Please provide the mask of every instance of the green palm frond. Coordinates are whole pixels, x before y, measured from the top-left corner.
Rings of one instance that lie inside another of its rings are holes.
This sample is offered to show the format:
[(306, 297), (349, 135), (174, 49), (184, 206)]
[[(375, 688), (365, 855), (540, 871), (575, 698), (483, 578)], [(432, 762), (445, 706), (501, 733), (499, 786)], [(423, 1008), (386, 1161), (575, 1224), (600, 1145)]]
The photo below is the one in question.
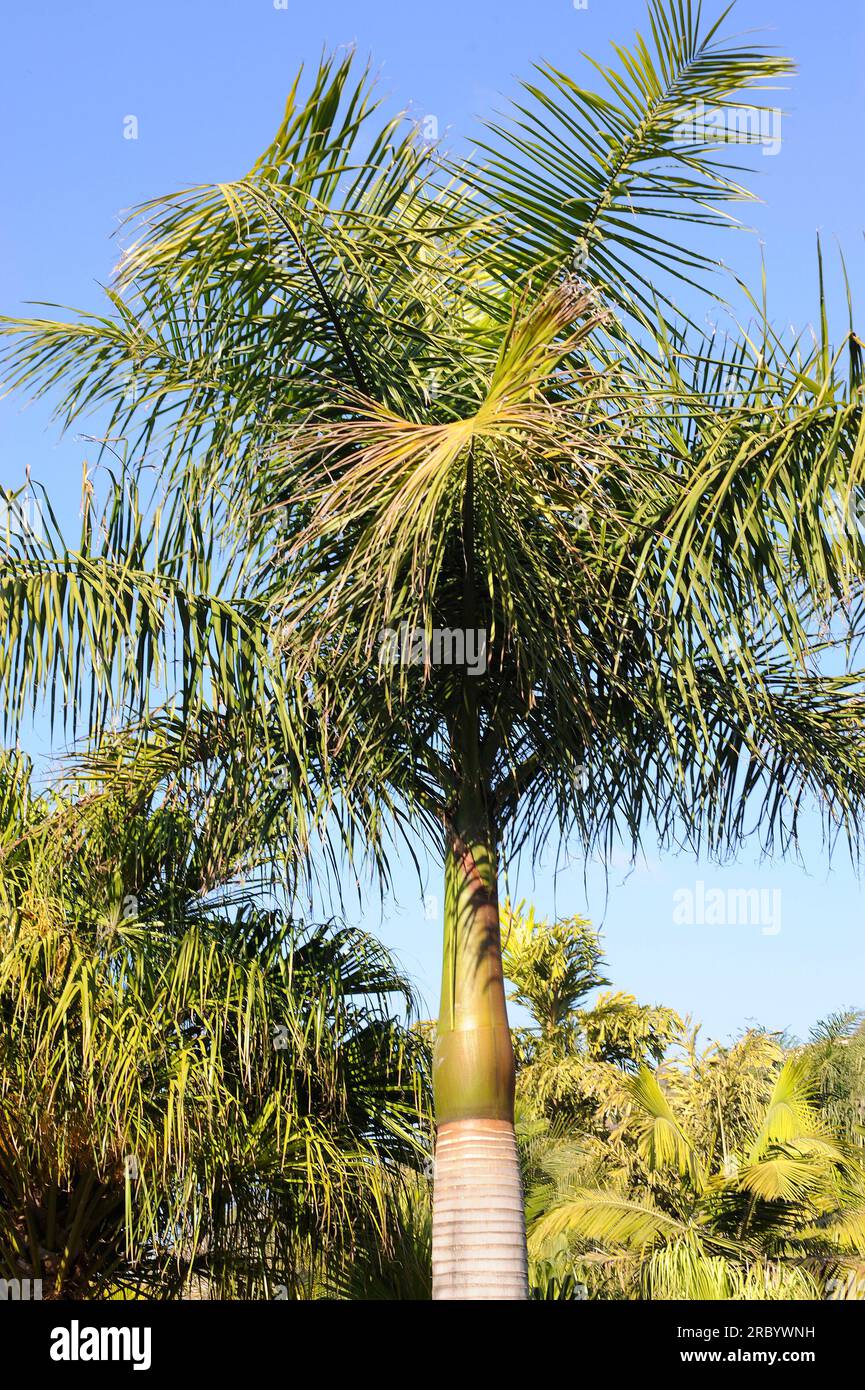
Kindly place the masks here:
[(794, 1056), (787, 1059), (777, 1076), (762, 1124), (751, 1148), (751, 1158), (760, 1158), (769, 1146), (791, 1144), (820, 1134), (820, 1125), (811, 1103), (813, 1088), (808, 1076), (807, 1065), (803, 1058)]
[(826, 1189), (827, 1167), (825, 1162), (813, 1158), (807, 1153), (799, 1153), (795, 1147), (788, 1146), (784, 1151), (765, 1155), (757, 1162), (744, 1165), (738, 1170), (738, 1182), (741, 1188), (768, 1202), (781, 1201), (792, 1203), (800, 1203)]
[(644, 1297), (653, 1300), (688, 1299), (711, 1300), (727, 1300), (736, 1296), (742, 1285), (742, 1270), (736, 1265), (722, 1256), (708, 1254), (688, 1240), (677, 1240), (653, 1250), (641, 1269), (641, 1284)]
[(812, 1299), (822, 1297), (820, 1281), (806, 1269), (780, 1265), (749, 1268), (723, 1256), (707, 1254), (691, 1243), (685, 1241), (654, 1250), (641, 1270), (642, 1296), (655, 1300), (760, 1300)]
[(649, 1204), (618, 1197), (610, 1193), (586, 1191), (557, 1203), (533, 1224), (529, 1233), (529, 1250), (535, 1257), (540, 1256), (546, 1243), (566, 1234), (638, 1250), (652, 1246), (657, 1241), (687, 1236), (688, 1227), (685, 1223)]
[[(158, 446), (178, 475), (203, 466), (211, 486), (242, 494), (260, 462), (263, 430), (295, 418), (328, 381), (380, 392), (406, 383), (405, 358), (393, 341), (398, 329), (423, 339), (429, 297), (417, 295), (430, 271), (418, 272), (417, 261), (446, 259), (456, 228), (464, 224), (458, 191), (426, 193), (429, 156), (401, 116), (383, 116), (367, 69), (358, 76), (354, 54), (324, 60), (310, 82), (295, 79), (276, 137), (243, 178), (170, 194), (142, 205), (124, 230), (130, 242), (120, 258), (105, 315), (79, 314), (73, 322), (29, 318), (1, 320), (5, 347), (1, 362), (8, 387), (52, 394), (57, 415), (66, 425), (92, 410), (108, 412), (103, 437), (125, 438), (134, 457)], [(383, 310), (395, 313), (393, 331), (383, 332)], [(444, 302), (435, 319), (443, 324), (449, 308)], [(400, 304), (387, 293), (395, 282)]]
[(393, 998), (411, 1008), (411, 992), (380, 944), (360, 932), (332, 925), (303, 929), (232, 882), (238, 859), (225, 868), (219, 885), (201, 883), (210, 823), (191, 824), (177, 806), (138, 807), (117, 797), (106, 815), (98, 800), (82, 804), (83, 826), (65, 805), (32, 808), (0, 859), (0, 882), (8, 918), (0, 953), (0, 1115), (1, 1264), (7, 1276), (26, 1269), (46, 1284), (46, 1295), (109, 1296), (120, 1287), (172, 1297), (192, 1273), (214, 1291), (256, 1293), (268, 1280), (296, 1286), (358, 1223), (383, 1221), (389, 1165), (410, 1164), (420, 1152), (425, 1056), (391, 1013)]
[(495, 250), (513, 276), (545, 278), (572, 269), (640, 318), (652, 317), (658, 299), (674, 310), (673, 290), (661, 287), (662, 280), (703, 284), (718, 264), (685, 238), (686, 228), (732, 225), (733, 219), (722, 205), (751, 197), (743, 182), (742, 147), (760, 143), (761, 114), (774, 111), (761, 99), (793, 71), (789, 60), (735, 39), (722, 38), (719, 31), (732, 6), (714, 23), (704, 22), (701, 4), (686, 0), (648, 0), (649, 37), (637, 34), (631, 49), (615, 45), (616, 64), (608, 66), (589, 60), (601, 87), (597, 92), (587, 89), (551, 63), (540, 65), (537, 82), (525, 84), (505, 122), (489, 125), (490, 137), (480, 145), (486, 162), (473, 171), (488, 202), (508, 218), (508, 251)]

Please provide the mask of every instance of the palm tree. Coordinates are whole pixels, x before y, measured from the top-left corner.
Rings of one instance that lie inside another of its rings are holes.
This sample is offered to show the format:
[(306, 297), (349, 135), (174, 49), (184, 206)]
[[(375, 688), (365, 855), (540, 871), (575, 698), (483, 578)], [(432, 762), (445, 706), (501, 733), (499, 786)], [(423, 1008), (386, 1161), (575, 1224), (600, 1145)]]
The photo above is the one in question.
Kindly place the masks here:
[(185, 191), (144, 207), (102, 316), (4, 321), (9, 383), (55, 394), (63, 422), (101, 406), (106, 439), (124, 437), (137, 464), (159, 444), (165, 495), (149, 513), (119, 478), (105, 525), (86, 524), (77, 550), (22, 540), (11, 548), (0, 589), (6, 717), (13, 723), (52, 684), (94, 735), (118, 712), (147, 722), (177, 660), (177, 766), (194, 757), (200, 723), (238, 752), (224, 772), (238, 795), (279, 775), (295, 844), (335, 823), (338, 846), (367, 845), (386, 874), (389, 833), (427, 832), (444, 859), (444, 963), (434, 1074), (437, 1125), (433, 1260), (435, 1297), (526, 1297), (526, 1255), (513, 1107), (514, 1060), (505, 1004), (497, 891), (500, 866), (521, 846), (572, 834), (586, 851), (652, 835), (724, 853), (741, 841), (750, 810), (765, 843), (794, 846), (800, 805), (815, 792), (829, 829), (856, 844), (865, 777), (860, 676), (835, 661), (857, 619), (863, 538), (846, 522), (862, 471), (860, 343), (851, 329), (840, 352), (831, 351), (821, 292), (821, 331), (812, 345), (783, 343), (755, 302), (756, 326), (706, 341), (672, 305), (684, 284), (696, 298), (716, 264), (689, 243), (690, 228), (723, 224), (723, 204), (746, 196), (728, 144), (682, 130), (682, 114), (699, 102), (722, 111), (747, 99), (752, 111), (790, 64), (708, 28), (689, 0), (651, 0), (650, 37), (598, 72), (603, 91), (591, 93), (551, 66), (525, 88), (509, 122), (489, 129), (482, 163), (456, 164), (376, 116), (367, 79), (351, 80), (352, 59), (323, 64), (304, 104), (295, 85), (278, 136), (241, 181)]
[(387, 1248), (396, 1176), (421, 1162), (424, 1054), (391, 1011), (411, 994), (381, 946), (360, 932), (336, 925), (302, 928), (231, 872), (218, 886), (208, 882), (215, 848), (225, 849), (221, 818), (196, 815), (201, 800), (180, 790), (156, 807), (91, 786), (83, 799), (31, 794), (26, 765), (15, 758), (2, 768), (0, 990), (0, 1273), (42, 1281), (43, 1297), (174, 1297), (203, 1288), (210, 1297), (304, 1297), (324, 1288), (329, 1268), (358, 1257), (359, 1233), (373, 1229)]
[(802, 1054), (806, 1062), (809, 1075), (816, 1089), (821, 1111), (837, 1130), (854, 1142), (865, 1144), (865, 1014), (860, 1010), (849, 1009), (832, 1015), (817, 1024), (811, 1032)]
[(685, 1067), (668, 1063), (655, 1073), (647, 1067), (622, 1080), (613, 1108), (617, 1121), (607, 1138), (603, 1155), (590, 1139), (569, 1153), (550, 1143), (538, 1166), (546, 1169), (529, 1203), (533, 1219), (530, 1246), (564, 1269), (578, 1267), (593, 1282), (597, 1295), (659, 1299), (810, 1298), (823, 1296), (827, 1275), (839, 1284), (838, 1272), (861, 1271), (863, 1171), (860, 1153), (832, 1130), (819, 1113), (804, 1059), (785, 1055), (776, 1040), (764, 1034), (747, 1033), (730, 1050), (714, 1046), (699, 1058), (692, 1053)]
[(529, 1152), (537, 1139), (544, 1151), (553, 1133), (569, 1144), (582, 1133), (606, 1138), (609, 1108), (621, 1085), (621, 1070), (635, 1072), (643, 1065), (659, 1063), (674, 1045), (687, 1036), (687, 1024), (669, 1007), (640, 1004), (632, 994), (602, 990), (591, 1004), (584, 1002), (591, 991), (609, 984), (600, 933), (580, 916), (561, 918), (552, 923), (538, 917), (532, 907), (504, 905), (504, 974), (514, 987), (508, 998), (526, 1007), (533, 1018), (530, 1027), (513, 1029), (517, 1069), (516, 1093)]

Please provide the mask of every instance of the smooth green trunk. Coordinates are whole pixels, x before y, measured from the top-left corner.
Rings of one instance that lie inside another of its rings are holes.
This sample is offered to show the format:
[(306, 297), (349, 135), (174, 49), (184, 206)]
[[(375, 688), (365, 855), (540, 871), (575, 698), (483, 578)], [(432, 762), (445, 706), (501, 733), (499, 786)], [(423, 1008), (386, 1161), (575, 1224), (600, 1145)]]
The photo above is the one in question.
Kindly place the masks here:
[(494, 833), (471, 759), (459, 806), (446, 832), (443, 976), (433, 1075), (437, 1124), (468, 1118), (513, 1120), (514, 1084), (514, 1056), (506, 1011), (497, 890), (497, 859)]

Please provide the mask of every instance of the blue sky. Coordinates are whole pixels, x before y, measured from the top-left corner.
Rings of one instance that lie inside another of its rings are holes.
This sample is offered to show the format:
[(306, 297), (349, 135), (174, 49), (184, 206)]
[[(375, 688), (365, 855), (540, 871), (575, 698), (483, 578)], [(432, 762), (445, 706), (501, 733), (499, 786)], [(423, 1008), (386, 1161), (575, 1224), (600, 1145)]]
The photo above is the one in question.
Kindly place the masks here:
[[(453, 146), (472, 134), (474, 117), (491, 114), (542, 57), (579, 76), (583, 48), (603, 59), (610, 39), (627, 40), (645, 12), (638, 0), (591, 0), (580, 10), (569, 0), (494, 0), (342, 3), (259, 0), (150, 0), (147, 5), (90, 0), (86, 6), (46, 0), (7, 11), (0, 119), (4, 213), (0, 225), (0, 310), (20, 313), (26, 300), (49, 300), (94, 310), (118, 252), (110, 237), (124, 208), (182, 185), (239, 176), (267, 142), (280, 117), (290, 81), (301, 61), (314, 66), (323, 48), (353, 43), (371, 58), (390, 100), (420, 117), (432, 114)], [(750, 1021), (803, 1033), (821, 1014), (865, 1000), (863, 894), (842, 851), (829, 869), (813, 816), (802, 837), (806, 866), (757, 863), (747, 855), (723, 870), (684, 857), (657, 859), (650, 846), (633, 872), (616, 861), (606, 877), (599, 865), (546, 866), (512, 868), (507, 887), (550, 913), (585, 913), (602, 922), (615, 986), (692, 1013), (712, 1036), (727, 1037)], [(815, 312), (815, 235), (819, 229), (831, 258), (837, 240), (844, 248), (858, 303), (865, 297), (861, 139), (865, 56), (865, 7), (851, 0), (740, 0), (727, 28), (767, 30), (766, 40), (797, 59), (800, 73), (783, 97), (782, 147), (777, 157), (755, 159), (761, 203), (745, 210), (758, 237), (728, 236), (720, 252), (753, 283), (758, 283), (761, 243), (769, 272), (770, 308), (779, 322), (805, 325)], [(43, 405), (22, 412), (20, 400), (0, 402), (0, 482), (17, 486), (27, 465), (49, 487), (62, 515), (74, 520), (85, 444), (71, 436), (60, 441)], [(395, 947), (434, 1011), (440, 958), (441, 891), (431, 866), (426, 912), (408, 863), (397, 870), (395, 899), (366, 908), (362, 921)], [(673, 917), (685, 889), (701, 902), (717, 889), (765, 892), (756, 925), (712, 925), (711, 910), (690, 925)], [(137, 117), (138, 139), (124, 139), (124, 119)], [(832, 300), (841, 306), (840, 278), (833, 270)]]

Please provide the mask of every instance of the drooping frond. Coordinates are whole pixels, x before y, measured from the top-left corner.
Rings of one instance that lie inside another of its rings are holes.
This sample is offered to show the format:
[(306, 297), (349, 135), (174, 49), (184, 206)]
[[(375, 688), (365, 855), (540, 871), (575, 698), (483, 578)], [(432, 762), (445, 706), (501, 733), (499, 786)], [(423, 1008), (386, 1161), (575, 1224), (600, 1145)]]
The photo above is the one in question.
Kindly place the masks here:
[(529, 1247), (532, 1254), (540, 1254), (544, 1244), (566, 1233), (639, 1250), (652, 1246), (658, 1240), (687, 1236), (687, 1225), (651, 1205), (616, 1197), (604, 1192), (584, 1192), (577, 1197), (563, 1200), (535, 1222), (529, 1233)]

